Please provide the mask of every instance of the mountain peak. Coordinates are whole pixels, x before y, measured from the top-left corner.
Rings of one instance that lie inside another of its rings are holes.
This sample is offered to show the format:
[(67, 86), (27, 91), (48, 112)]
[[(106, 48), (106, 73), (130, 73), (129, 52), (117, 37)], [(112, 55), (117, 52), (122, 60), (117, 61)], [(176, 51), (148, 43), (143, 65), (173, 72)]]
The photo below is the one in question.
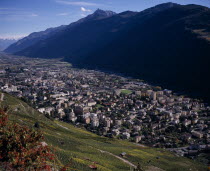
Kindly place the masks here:
[(86, 21), (93, 20), (101, 19), (113, 16), (114, 15), (116, 15), (116, 13), (112, 11), (105, 11), (101, 9), (98, 9), (93, 13), (84, 18), (80, 19), (77, 23), (81, 23)]
[(105, 17), (109, 17), (115, 15), (116, 13), (112, 11), (102, 10), (103, 9), (98, 9), (92, 14), (95, 15)]
[(147, 9), (141, 12), (146, 13), (148, 14), (149, 13), (155, 13), (169, 9), (177, 6), (182, 6), (180, 5), (175, 3), (170, 2), (164, 3), (163, 3)]
[(93, 13), (97, 13), (104, 12), (106, 11), (99, 8)]
[(179, 6), (179, 4), (170, 2), (165, 3), (161, 4), (160, 4), (154, 7), (154, 8), (158, 8), (158, 9), (162, 10), (170, 8), (177, 6)]

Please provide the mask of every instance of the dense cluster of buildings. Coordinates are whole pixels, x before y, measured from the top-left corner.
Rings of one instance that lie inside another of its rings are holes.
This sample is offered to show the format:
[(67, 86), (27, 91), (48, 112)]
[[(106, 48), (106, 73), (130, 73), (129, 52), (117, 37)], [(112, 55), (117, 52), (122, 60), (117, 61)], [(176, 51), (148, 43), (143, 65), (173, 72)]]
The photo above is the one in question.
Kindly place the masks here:
[[(181, 155), (190, 156), (197, 155), (200, 151), (204, 152), (210, 150), (210, 108), (205, 104), (197, 100), (176, 95), (170, 90), (163, 90), (159, 87), (152, 86), (139, 80), (127, 78), (112, 74), (91, 70), (76, 69), (69, 67), (66, 63), (53, 60), (30, 59), (26, 60), (22, 59), (17, 60), (13, 60), (12, 65), (10, 60), (1, 59), (0, 72), (0, 85), (1, 91), (9, 93), (23, 99), (39, 111), (48, 117), (62, 120), (73, 124), (76, 126), (82, 126), (91, 131), (96, 133), (101, 136), (114, 137), (148, 145), (155, 147), (169, 148)], [(185, 148), (180, 148), (184, 146), (188, 146)]]

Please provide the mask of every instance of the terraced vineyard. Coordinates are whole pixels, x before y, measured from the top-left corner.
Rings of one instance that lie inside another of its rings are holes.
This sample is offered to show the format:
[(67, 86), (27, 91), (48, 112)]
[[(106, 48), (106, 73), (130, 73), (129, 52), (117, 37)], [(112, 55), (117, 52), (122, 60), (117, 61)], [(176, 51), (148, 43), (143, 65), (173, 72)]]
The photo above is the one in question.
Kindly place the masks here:
[[(132, 170), (134, 165), (135, 167), (139, 162), (142, 168), (145, 171), (153, 170), (185, 171), (189, 170), (194, 171), (200, 171), (208, 169), (201, 164), (183, 157), (178, 157), (171, 153), (163, 149), (156, 149), (138, 145), (131, 142), (120, 140), (101, 137), (89, 132), (82, 128), (77, 128), (70, 124), (58, 121), (51, 120), (45, 117), (22, 101), (7, 94), (6, 93), (0, 106), (9, 106), (9, 118), (11, 122), (17, 122), (23, 125), (26, 125), (33, 128), (35, 123), (39, 122), (41, 131), (44, 133), (47, 144), (52, 146), (57, 156), (57, 159), (54, 164), (60, 167), (69, 163), (70, 163), (70, 170), (80, 170), (85, 171), (91, 170), (88, 166), (95, 164), (100, 171), (123, 171)], [(120, 157), (121, 152), (127, 153), (124, 158)]]

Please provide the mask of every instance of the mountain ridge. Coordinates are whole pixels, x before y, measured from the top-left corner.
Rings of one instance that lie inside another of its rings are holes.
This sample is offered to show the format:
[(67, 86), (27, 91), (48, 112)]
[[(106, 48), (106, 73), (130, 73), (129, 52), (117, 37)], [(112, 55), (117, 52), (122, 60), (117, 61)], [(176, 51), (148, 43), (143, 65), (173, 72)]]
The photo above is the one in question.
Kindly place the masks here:
[(110, 17), (116, 14), (115, 12), (110, 11), (106, 11), (99, 9), (98, 9), (92, 14), (88, 15), (88, 16), (81, 19), (68, 25), (62, 25), (57, 27), (51, 28), (46, 29), (45, 31), (35, 32), (31, 33), (30, 35), (23, 38), (17, 42), (11, 45), (6, 49), (4, 51), (8, 53), (16, 53), (25, 49), (39, 42), (40, 41), (44, 40), (56, 34), (58, 34), (66, 29), (70, 29), (80, 24), (88, 21), (94, 19), (100, 19), (108, 17)]
[(3, 51), (4, 50), (12, 44), (16, 42), (18, 40), (14, 39), (2, 38), (0, 38), (0, 51)]

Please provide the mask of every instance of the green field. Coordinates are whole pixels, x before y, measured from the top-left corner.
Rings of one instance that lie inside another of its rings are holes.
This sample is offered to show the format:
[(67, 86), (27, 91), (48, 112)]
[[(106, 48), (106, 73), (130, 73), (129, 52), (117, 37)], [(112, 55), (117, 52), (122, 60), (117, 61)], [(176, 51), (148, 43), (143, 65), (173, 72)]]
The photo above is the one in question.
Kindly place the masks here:
[[(72, 170), (77, 170), (86, 171), (90, 170), (88, 166), (95, 162), (97, 163), (98, 170), (103, 171), (127, 171), (131, 169), (130, 165), (117, 158), (121, 152), (126, 152), (127, 154), (125, 160), (129, 161), (135, 165), (139, 162), (144, 170), (149, 171), (149, 170), (154, 171), (166, 170), (169, 171), (200, 171), (208, 169), (201, 164), (193, 161), (189, 159), (181, 157), (177, 157), (173, 154), (163, 149), (157, 149), (146, 147), (136, 146), (138, 145), (126, 141), (114, 139), (110, 139), (98, 136), (85, 130), (81, 128), (77, 128), (72, 125), (58, 121), (52, 121), (48, 119), (29, 106), (25, 103), (20, 100), (10, 96), (6, 94), (5, 99), (1, 104), (1, 106), (9, 105), (9, 118), (11, 121), (20, 123), (21, 125), (25, 125), (32, 127), (38, 121), (40, 124), (40, 128), (45, 136), (45, 140), (48, 144), (52, 146), (55, 151), (57, 158), (56, 165), (62, 166), (68, 163), (71, 158), (73, 162), (72, 162), (71, 168), (77, 168)], [(109, 154), (112, 153), (113, 155)]]
[(124, 89), (120, 91), (122, 92), (120, 93), (127, 95), (133, 93), (131, 92), (133, 91)]

